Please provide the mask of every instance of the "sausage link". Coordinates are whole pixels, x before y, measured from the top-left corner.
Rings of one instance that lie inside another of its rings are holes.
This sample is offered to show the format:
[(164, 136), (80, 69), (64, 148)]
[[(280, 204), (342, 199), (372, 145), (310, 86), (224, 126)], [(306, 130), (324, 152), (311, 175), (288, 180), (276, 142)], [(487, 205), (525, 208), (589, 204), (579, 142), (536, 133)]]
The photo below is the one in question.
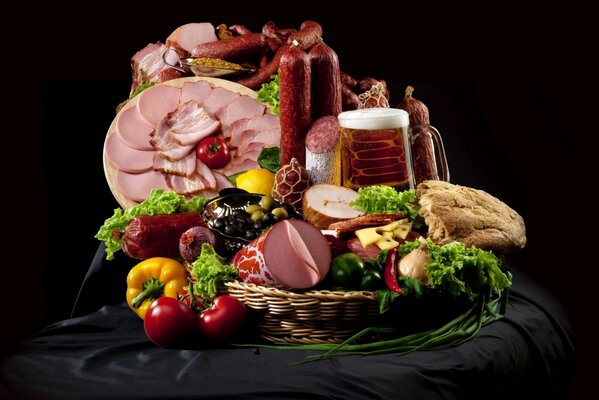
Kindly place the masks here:
[(312, 119), (316, 120), (321, 117), (326, 116), (337, 116), (342, 110), (342, 100), (340, 70), (338, 57), (334, 50), (321, 41), (312, 46), (309, 53), (311, 63), (312, 83), (312, 97), (313, 101), (312, 108)]
[(282, 45), (276, 52), (271, 61), (262, 68), (261, 68), (249, 75), (244, 76), (235, 80), (236, 82), (249, 88), (255, 90), (259, 89), (262, 84), (268, 82), (272, 75), (276, 74), (279, 67), (281, 58), (283, 54), (290, 47), (287, 45)]
[(298, 42), (299, 46), (302, 50), (306, 50), (313, 46), (322, 36), (323, 31), (321, 26), (317, 23), (313, 21), (306, 21), (302, 23), (299, 31), (289, 36), (287, 40), (287, 44), (293, 44), (294, 40)]
[(238, 25), (233, 25), (229, 27), (229, 29), (233, 34), (237, 36), (241, 36), (251, 34), (253, 32), (246, 27), (242, 25), (236, 24)]
[(343, 84), (347, 86), (350, 90), (354, 91), (358, 85), (358, 81), (345, 72), (341, 71), (340, 73), (341, 81)]
[(122, 246), (124, 253), (133, 258), (142, 259), (159, 256), (164, 257), (179, 257), (179, 241), (181, 234), (190, 228), (196, 226), (206, 226), (200, 213), (196, 212), (189, 212), (187, 213), (165, 214), (150, 216), (137, 216), (130, 221), (125, 230), (122, 240)]
[(288, 165), (292, 158), (296, 158), (301, 165), (305, 165), (305, 137), (311, 121), (311, 75), (310, 58), (302, 49), (296, 46), (292, 46), (281, 56), (280, 67), (280, 115), (281, 137), (280, 141), (281, 153), (281, 165)]
[(192, 57), (203, 57), (221, 59), (232, 59), (256, 53), (266, 46), (265, 36), (261, 34), (251, 34), (233, 37), (229, 39), (200, 44), (192, 50)]
[(279, 46), (280, 46), (286, 43), (286, 37), (281, 34), (280, 31), (273, 21), (269, 21), (264, 24), (262, 30), (262, 34), (273, 41)]
[(352, 91), (349, 87), (344, 84), (341, 85), (342, 97), (342, 108), (344, 111), (353, 110), (357, 109), (360, 104), (360, 100), (357, 94)]

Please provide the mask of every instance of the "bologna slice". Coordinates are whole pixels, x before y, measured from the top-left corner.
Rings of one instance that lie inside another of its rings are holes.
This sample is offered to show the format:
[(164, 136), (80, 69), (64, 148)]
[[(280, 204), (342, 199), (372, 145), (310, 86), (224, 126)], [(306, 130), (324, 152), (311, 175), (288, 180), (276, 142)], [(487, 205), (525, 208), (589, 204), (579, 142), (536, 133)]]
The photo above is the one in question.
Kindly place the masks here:
[(150, 143), (150, 135), (154, 129), (154, 127), (149, 125), (142, 120), (138, 112), (136, 107), (131, 107), (119, 114), (116, 124), (116, 133), (126, 145), (142, 150), (153, 150), (153, 147)]
[(232, 259), (232, 264), (239, 270), (239, 279), (247, 283), (269, 286), (279, 286), (299, 289), (312, 287), (324, 279), (328, 272), (331, 259), (330, 248), (326, 239), (318, 229), (305, 221), (289, 219), (279, 222), (248, 245), (241, 249)]
[(121, 138), (114, 131), (106, 138), (105, 148), (106, 156), (112, 165), (116, 168), (123, 171), (136, 174), (148, 171), (152, 168), (154, 155), (153, 151), (140, 150), (129, 146), (122, 142)]
[(191, 100), (201, 103), (206, 99), (212, 90), (212, 87), (205, 81), (199, 81), (195, 82), (187, 82), (183, 84), (181, 91), (180, 103), (184, 103)]
[(174, 110), (178, 105), (181, 92), (179, 88), (167, 85), (157, 85), (147, 89), (140, 94), (137, 105), (137, 109), (142, 120), (150, 126), (154, 127), (162, 120), (166, 117), (168, 113)]
[(133, 174), (118, 170), (117, 175), (117, 185), (120, 191), (124, 196), (133, 201), (140, 202), (149, 197), (151, 190), (155, 188), (167, 190), (170, 190), (167, 185), (165, 177), (163, 173), (152, 170), (138, 174)]

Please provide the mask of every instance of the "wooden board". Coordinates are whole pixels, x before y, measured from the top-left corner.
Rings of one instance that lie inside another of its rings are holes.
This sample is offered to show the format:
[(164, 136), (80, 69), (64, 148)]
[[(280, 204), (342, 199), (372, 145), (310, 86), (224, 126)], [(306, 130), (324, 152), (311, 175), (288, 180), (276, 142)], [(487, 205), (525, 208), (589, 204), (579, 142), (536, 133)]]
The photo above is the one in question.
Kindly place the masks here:
[[(118, 189), (117, 180), (117, 174), (118, 170), (111, 164), (106, 155), (106, 140), (111, 133), (115, 131), (116, 122), (120, 114), (126, 110), (137, 105), (139, 95), (126, 103), (112, 121), (107, 133), (103, 148), (103, 162), (104, 172), (110, 189), (113, 195), (119, 204), (124, 209), (129, 208), (138, 204), (138, 203), (125, 197)], [(157, 86), (167, 85), (181, 88), (185, 82), (207, 81), (213, 88), (219, 87), (254, 98), (258, 98), (256, 92), (242, 85), (222, 79), (205, 77), (187, 77), (172, 80), (158, 84)]]

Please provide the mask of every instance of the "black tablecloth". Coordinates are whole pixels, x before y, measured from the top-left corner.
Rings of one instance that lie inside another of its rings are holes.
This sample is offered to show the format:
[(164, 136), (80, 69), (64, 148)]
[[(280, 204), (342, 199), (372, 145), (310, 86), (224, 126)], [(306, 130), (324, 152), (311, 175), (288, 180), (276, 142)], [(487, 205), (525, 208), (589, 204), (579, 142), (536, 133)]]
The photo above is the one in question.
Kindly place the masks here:
[[(80, 292), (73, 318), (52, 325), (25, 341), (11, 354), (0, 361), (0, 398), (113, 398), (158, 399), (170, 398), (227, 399), (313, 399), (324, 398), (347, 399), (430, 399), (558, 398), (564, 394), (574, 365), (575, 352), (570, 324), (561, 306), (537, 285), (520, 272), (514, 271), (514, 281), (505, 318), (483, 328), (474, 339), (457, 347), (412, 353), (407, 355), (353, 356), (296, 365), (290, 364), (316, 352), (231, 347), (184, 349), (163, 349), (150, 343), (144, 334), (142, 321), (122, 303), (124, 282), (129, 262), (122, 257), (111, 264), (104, 261), (101, 246)], [(106, 304), (94, 312), (86, 313), (99, 303)]]

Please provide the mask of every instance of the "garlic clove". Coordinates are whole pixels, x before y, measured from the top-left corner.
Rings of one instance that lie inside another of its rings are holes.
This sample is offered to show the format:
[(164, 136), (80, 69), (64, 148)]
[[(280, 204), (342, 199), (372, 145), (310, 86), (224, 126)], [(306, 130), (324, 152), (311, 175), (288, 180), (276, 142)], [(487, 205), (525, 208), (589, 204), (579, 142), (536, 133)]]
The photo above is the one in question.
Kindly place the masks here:
[(398, 271), (400, 275), (407, 276), (417, 279), (426, 284), (427, 282), (427, 275), (424, 266), (432, 261), (428, 253), (428, 249), (425, 244), (409, 253), (400, 260), (398, 266)]

